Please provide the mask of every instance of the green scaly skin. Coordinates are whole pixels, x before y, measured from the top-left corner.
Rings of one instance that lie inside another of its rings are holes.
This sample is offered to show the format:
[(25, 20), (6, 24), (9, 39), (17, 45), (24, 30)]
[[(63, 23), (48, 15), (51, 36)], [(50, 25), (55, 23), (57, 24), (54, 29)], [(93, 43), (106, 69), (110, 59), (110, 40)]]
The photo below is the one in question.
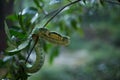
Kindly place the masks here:
[(42, 47), (40, 43), (37, 43), (35, 47), (36, 59), (33, 65), (31, 66), (33, 67), (26, 67), (26, 71), (29, 73), (34, 73), (41, 69), (42, 65), (43, 66), (45, 58), (45, 55), (42, 51)]
[[(68, 37), (64, 36), (61, 35), (55, 32), (50, 32), (48, 29), (44, 28), (40, 28), (39, 31), (40, 31), (39, 36), (45, 40), (46, 40), (54, 44), (62, 45), (66, 45), (65, 46), (69, 44), (70, 43), (70, 39)], [(59, 37), (54, 38), (54, 35), (57, 36)], [(53, 37), (50, 36), (53, 35)]]

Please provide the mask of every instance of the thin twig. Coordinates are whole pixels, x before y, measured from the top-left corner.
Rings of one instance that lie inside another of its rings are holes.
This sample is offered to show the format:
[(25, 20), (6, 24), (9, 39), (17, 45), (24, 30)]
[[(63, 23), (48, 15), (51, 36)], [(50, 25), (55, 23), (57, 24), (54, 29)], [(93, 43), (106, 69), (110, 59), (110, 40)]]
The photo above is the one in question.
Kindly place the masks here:
[(115, 1), (106, 0), (104, 1), (111, 4), (120, 5), (120, 2)]
[(32, 52), (34, 48), (38, 41), (39, 37), (37, 36), (34, 44), (32, 48), (28, 54), (28, 55), (25, 61), (25, 65), (27, 63), (28, 59), (30, 56), (30, 55)]
[[(57, 12), (44, 24), (43, 29), (56, 15), (57, 15), (65, 8), (80, 1), (82, 0), (77, 0), (75, 1), (70, 3), (64, 6), (57, 11), (59, 12)], [(37, 37), (34, 44), (32, 48), (28, 54), (27, 58), (26, 59), (25, 64), (27, 62), (30, 55), (38, 41), (39, 37)]]
[(65, 8), (69, 6), (78, 2), (82, 0), (77, 0), (75, 1), (70, 3), (66, 5), (59, 9), (59, 11), (54, 14), (44, 25), (43, 28), (46, 27), (47, 24), (56, 16)]

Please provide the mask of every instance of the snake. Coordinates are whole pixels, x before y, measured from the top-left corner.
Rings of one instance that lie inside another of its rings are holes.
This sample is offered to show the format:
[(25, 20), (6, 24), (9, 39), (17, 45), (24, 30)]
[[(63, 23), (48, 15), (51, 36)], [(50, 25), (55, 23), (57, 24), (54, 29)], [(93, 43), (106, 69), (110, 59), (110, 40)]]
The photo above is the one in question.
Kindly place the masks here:
[(45, 28), (40, 28), (39, 31), (39, 33), (35, 35), (35, 33), (33, 38), (33, 40), (36, 35), (39, 36), (39, 39), (35, 46), (35, 50), (34, 48), (36, 55), (36, 59), (32, 66), (33, 67), (26, 67), (25, 65), (25, 71), (28, 73), (34, 73), (41, 69), (42, 65), (43, 66), (45, 59), (45, 54), (43, 53), (43, 49), (41, 48), (43, 48), (41, 39), (47, 40), (48, 42), (60, 45), (64, 45), (65, 46), (69, 44), (69, 38), (65, 36), (63, 36), (55, 32), (52, 32)]
[(68, 45), (70, 41), (69, 37), (65, 36), (63, 36), (55, 32), (52, 32), (45, 28), (40, 28), (39, 30), (39, 34), (38, 35), (45, 40), (49, 41), (48, 42), (60, 45), (64, 45), (64, 46)]
[(26, 71), (29, 73), (34, 73), (41, 69), (42, 65), (43, 66), (45, 59), (45, 54), (43, 52), (42, 46), (41, 45), (43, 44), (37, 43), (35, 47), (36, 59), (33, 65), (31, 66), (33, 67), (26, 67)]

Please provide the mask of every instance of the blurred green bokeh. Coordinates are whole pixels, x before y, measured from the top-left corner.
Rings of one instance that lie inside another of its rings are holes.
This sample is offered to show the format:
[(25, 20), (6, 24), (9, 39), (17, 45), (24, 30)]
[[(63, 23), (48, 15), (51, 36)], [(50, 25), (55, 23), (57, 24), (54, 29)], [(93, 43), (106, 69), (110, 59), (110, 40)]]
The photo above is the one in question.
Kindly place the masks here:
[[(66, 47), (59, 47), (59, 51), (57, 52), (51, 50), (55, 48), (55, 47), (49, 43), (48, 44), (45, 52), (47, 53), (46, 56), (46, 60), (44, 65), (41, 70), (31, 76), (30, 76), (28, 80), (119, 80), (120, 78), (120, 26), (120, 15), (119, 17), (120, 11), (120, 5), (113, 4), (105, 2), (104, 5), (100, 4), (101, 3), (93, 0), (93, 3), (79, 4), (74, 4), (64, 10), (50, 22), (47, 26), (48, 30), (55, 31), (64, 35), (70, 36), (71, 40), (70, 44)], [(58, 8), (59, 8), (69, 2), (71, 0), (65, 0), (67, 1), (60, 0), (56, 3), (53, 2), (58, 0), (41, 0), (40, 2), (41, 6), (43, 1), (43, 5), (39, 12), (40, 16), (40, 20), (42, 20), (41, 17), (45, 14), (41, 12), (48, 12), (54, 11)], [(16, 5), (15, 9), (16, 13), (18, 11), (19, 13), (18, 7), (20, 6), (18, 2), (19, 2), (23, 3), (20, 10), (25, 8), (27, 7), (36, 6), (32, 1), (26, 0), (19, 1), (17, 0), (15, 5)], [(50, 15), (46, 16), (47, 17), (43, 19), (45, 19), (49, 18), (52, 14), (52, 13)], [(38, 21), (38, 26), (40, 25)]]
[[(53, 64), (51, 65), (50, 66), (48, 62), (45, 63), (49, 65), (43, 65), (46, 67), (43, 67), (40, 71), (29, 78), (29, 80), (119, 80), (120, 78), (120, 49), (120, 23), (119, 24), (120, 18), (119, 16), (120, 12), (120, 7), (118, 4), (117, 6), (112, 4), (107, 4), (103, 7), (98, 6), (100, 7), (91, 6), (93, 7), (79, 6), (75, 7), (75, 5), (68, 10), (62, 13), (62, 15), (65, 17), (61, 17), (58, 20), (59, 16), (56, 17), (57, 23), (52, 22), (50, 27), (51, 29), (51, 26), (55, 26), (60, 27), (65, 26), (63, 27), (70, 27), (68, 30), (68, 34), (71, 38), (71, 44), (66, 48), (62, 48), (60, 52), (60, 56), (56, 57), (59, 59), (54, 59), (59, 61), (53, 61)], [(72, 59), (73, 58), (74, 59), (74, 63), (72, 65), (71, 59), (69, 62), (69, 58), (63, 59), (66, 54)], [(78, 51), (79, 54), (85, 54), (85, 56), (81, 57), (77, 57), (83, 55), (78, 55), (76, 52)], [(73, 29), (71, 29), (71, 27), (72, 25)], [(67, 50), (67, 52), (63, 52), (66, 50)], [(74, 55), (76, 57), (71, 57)], [(83, 51), (84, 51), (84, 53), (80, 52)], [(64, 18), (68, 18), (67, 20)], [(57, 28), (55, 27), (52, 29)], [(61, 64), (60, 62), (61, 60)]]

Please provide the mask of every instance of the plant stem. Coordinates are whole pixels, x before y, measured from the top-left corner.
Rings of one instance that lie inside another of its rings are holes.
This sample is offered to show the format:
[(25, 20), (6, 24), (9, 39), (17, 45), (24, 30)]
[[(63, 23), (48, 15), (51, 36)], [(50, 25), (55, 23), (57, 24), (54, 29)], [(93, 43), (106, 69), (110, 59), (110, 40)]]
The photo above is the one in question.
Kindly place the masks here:
[(43, 28), (46, 27), (47, 24), (56, 16), (65, 8), (69, 6), (78, 2), (82, 0), (77, 0), (75, 1), (70, 3), (64, 6), (58, 10), (59, 11), (55, 13), (44, 25)]
[(27, 62), (29, 57), (33, 50), (39, 39), (38, 35), (35, 40), (35, 42), (32, 48), (28, 54), (27, 59), (26, 57), (25, 63), (26, 65), (26, 61)]
[(105, 2), (112, 4), (119, 5), (120, 5), (120, 2), (116, 1), (105, 0)]

